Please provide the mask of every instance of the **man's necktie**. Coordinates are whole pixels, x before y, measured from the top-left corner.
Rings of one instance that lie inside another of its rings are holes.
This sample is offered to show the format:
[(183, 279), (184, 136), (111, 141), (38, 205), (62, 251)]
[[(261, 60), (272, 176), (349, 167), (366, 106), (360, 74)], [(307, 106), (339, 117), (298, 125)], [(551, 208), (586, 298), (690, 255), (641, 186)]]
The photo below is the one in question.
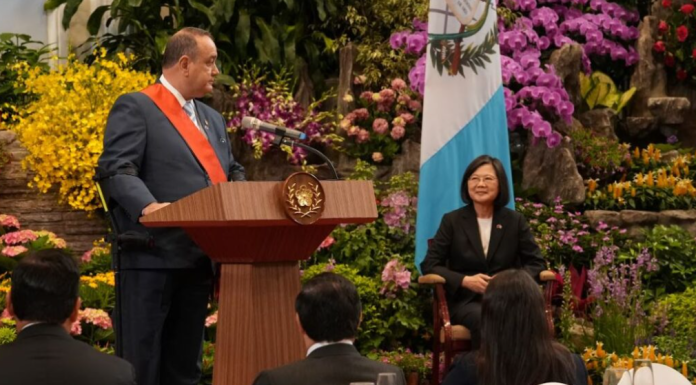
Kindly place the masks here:
[(203, 135), (207, 136), (205, 132), (199, 125), (198, 120), (196, 117), (195, 110), (195, 106), (193, 100), (190, 100), (184, 103), (183, 109), (194, 124)]

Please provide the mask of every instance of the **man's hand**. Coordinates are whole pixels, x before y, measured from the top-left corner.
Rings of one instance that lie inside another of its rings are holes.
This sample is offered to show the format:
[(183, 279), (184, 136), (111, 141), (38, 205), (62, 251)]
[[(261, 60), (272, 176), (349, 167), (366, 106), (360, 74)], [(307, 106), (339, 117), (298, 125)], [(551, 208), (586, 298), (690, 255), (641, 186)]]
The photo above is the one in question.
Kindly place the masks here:
[(141, 215), (145, 216), (151, 213), (169, 205), (171, 204), (168, 202), (161, 203), (155, 202), (153, 202), (144, 208)]
[(493, 278), (485, 274), (477, 274), (472, 276), (465, 276), (462, 281), (461, 286), (472, 291), (476, 293), (483, 294), (487, 288), (488, 282)]

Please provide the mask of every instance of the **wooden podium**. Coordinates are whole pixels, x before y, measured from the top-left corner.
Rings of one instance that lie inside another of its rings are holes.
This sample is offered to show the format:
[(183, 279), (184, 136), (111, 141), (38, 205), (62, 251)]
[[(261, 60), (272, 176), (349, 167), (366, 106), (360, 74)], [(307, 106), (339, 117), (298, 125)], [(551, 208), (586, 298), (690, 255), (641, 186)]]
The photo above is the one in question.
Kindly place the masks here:
[(339, 223), (366, 223), (378, 218), (372, 181), (321, 181), (325, 198), (324, 211), (320, 219), (312, 225), (299, 225), (286, 216), (282, 196), (283, 182), (230, 182), (209, 187), (142, 218), (140, 222), (149, 227), (182, 227), (210, 258), (222, 264), (213, 383), (217, 385), (251, 385), (258, 372), (305, 358), (305, 348), (300, 334), (295, 324), (294, 300), (300, 289), (299, 261), (309, 257)]

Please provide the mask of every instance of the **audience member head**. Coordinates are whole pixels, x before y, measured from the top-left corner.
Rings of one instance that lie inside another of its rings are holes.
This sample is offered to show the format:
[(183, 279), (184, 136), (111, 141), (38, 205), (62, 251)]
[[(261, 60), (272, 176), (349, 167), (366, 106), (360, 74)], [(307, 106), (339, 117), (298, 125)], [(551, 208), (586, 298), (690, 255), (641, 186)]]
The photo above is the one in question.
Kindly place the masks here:
[(26, 324), (36, 322), (64, 325), (69, 331), (70, 325), (77, 319), (80, 303), (79, 298), (79, 285), (80, 273), (78, 265), (74, 258), (62, 250), (50, 249), (35, 252), (21, 260), (12, 273), (11, 291), (7, 298), (8, 310), (18, 321), (17, 327), (21, 330)]
[(510, 197), (507, 177), (503, 166), (499, 159), (491, 157), (487, 155), (481, 155), (473, 160), (466, 169), (462, 179), (461, 190), (462, 201), (467, 204), (478, 204), (486, 206), (491, 205), (497, 208), (503, 207), (509, 203)]
[(168, 82), (178, 90), (186, 100), (202, 97), (212, 91), (215, 77), (220, 73), (216, 65), (217, 55), (217, 50), (211, 34), (204, 30), (192, 27), (186, 27), (175, 33), (167, 43), (163, 57), (162, 66), (163, 73)]
[(355, 286), (345, 277), (329, 272), (318, 275), (306, 282), (296, 299), (295, 307), (300, 326), (305, 334), (311, 341), (305, 341), (309, 345), (314, 342), (335, 342), (346, 339), (352, 339), (356, 337), (361, 315), (361, 303)]
[(487, 385), (536, 385), (550, 381), (558, 381), (572, 385), (574, 376), (574, 365), (569, 351), (554, 341), (545, 316), (545, 304), (540, 288), (526, 271), (513, 269), (499, 273), (490, 281), (483, 297), (481, 317), (481, 348), (479, 352), (477, 362), (480, 384)]

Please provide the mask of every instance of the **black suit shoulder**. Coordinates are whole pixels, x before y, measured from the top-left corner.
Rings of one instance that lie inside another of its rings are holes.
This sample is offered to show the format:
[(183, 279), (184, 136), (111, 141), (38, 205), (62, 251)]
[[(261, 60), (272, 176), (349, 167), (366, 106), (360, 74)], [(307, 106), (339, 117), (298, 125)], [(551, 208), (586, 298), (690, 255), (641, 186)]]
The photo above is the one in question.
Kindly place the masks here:
[(2, 384), (11, 385), (80, 385), (84, 384), (117, 385), (135, 385), (134, 369), (131, 364), (122, 359), (99, 352), (87, 344), (74, 339), (58, 326), (54, 325), (35, 325), (21, 333), (15, 342), (0, 347), (0, 373), (2, 373)]
[(397, 377), (396, 385), (405, 385), (405, 377), (402, 370), (395, 366), (380, 362), (361, 356), (353, 346), (348, 345), (342, 346), (331, 345), (319, 349), (305, 359), (273, 369), (260, 372), (253, 385), (343, 385), (353, 382), (376, 382), (379, 373), (395, 373)]

